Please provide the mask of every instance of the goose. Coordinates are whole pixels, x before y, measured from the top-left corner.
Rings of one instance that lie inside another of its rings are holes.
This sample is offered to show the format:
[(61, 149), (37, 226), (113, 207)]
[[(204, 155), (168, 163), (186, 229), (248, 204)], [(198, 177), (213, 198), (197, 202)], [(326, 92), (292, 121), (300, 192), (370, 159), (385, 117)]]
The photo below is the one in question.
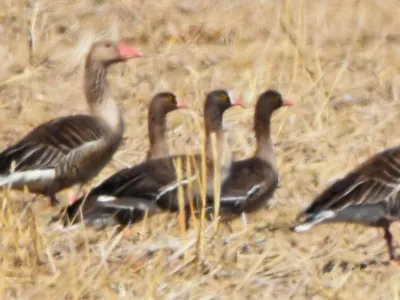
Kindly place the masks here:
[(220, 199), (220, 211), (221, 215), (235, 215), (258, 210), (263, 207), (272, 196), (278, 185), (279, 177), (271, 136), (271, 118), (273, 113), (281, 107), (293, 105), (290, 100), (284, 100), (279, 92), (272, 90), (267, 90), (261, 94), (257, 100), (254, 117), (254, 130), (256, 137), (256, 149), (254, 155), (247, 159), (236, 161), (232, 163), (229, 175), (222, 187)]
[(166, 140), (166, 129), (167, 131), (166, 120), (167, 114), (177, 109), (186, 108), (186, 105), (177, 99), (175, 94), (168, 92), (163, 92), (155, 95), (150, 103), (148, 113), (148, 131), (149, 135), (150, 147), (147, 153), (147, 159), (154, 159), (164, 157), (169, 155), (169, 149), (168, 144)]
[(106, 77), (108, 67), (116, 63), (142, 56), (139, 51), (123, 43), (117, 43), (110, 41), (101, 41), (93, 44), (86, 58), (84, 72), (84, 91), (91, 115), (76, 115), (60, 117), (39, 125), (17, 142), (0, 153), (0, 187), (21, 190), (26, 187), (30, 192), (48, 196), (52, 205), (59, 203), (56, 195), (59, 191), (73, 186), (79, 192), (83, 184), (97, 175), (110, 160), (120, 145), (124, 129), (124, 124), (121, 112), (111, 94)]
[(381, 152), (371, 157), (351, 171), (345, 176), (326, 188), (321, 194), (316, 197), (309, 207), (299, 214), (297, 218), (298, 224), (291, 228), (293, 231), (298, 232), (306, 231), (318, 224), (338, 222), (347, 222), (382, 228), (389, 255), (390, 261), (399, 262), (395, 255), (393, 244), (393, 238), (390, 230), (390, 226), (392, 222), (400, 220), (400, 147), (394, 147)]
[[(105, 224), (117, 224), (128, 225), (142, 219), (146, 212), (151, 214), (163, 211), (175, 212), (179, 210), (179, 205), (177, 199), (177, 191), (179, 186), (186, 187), (192, 183), (196, 195), (200, 194), (197, 184), (202, 163), (205, 162), (207, 172), (206, 193), (209, 195), (214, 193), (213, 187), (214, 171), (215, 166), (219, 171), (221, 183), (225, 180), (229, 172), (231, 161), (224, 136), (222, 125), (223, 114), (230, 107), (242, 104), (240, 99), (233, 100), (228, 91), (222, 90), (216, 90), (207, 94), (204, 106), (204, 119), (206, 140), (205, 145), (205, 157), (199, 154), (191, 155), (177, 155), (155, 159), (150, 159), (138, 165), (119, 171), (101, 183), (78, 201), (66, 208), (63, 218), (65, 225), (79, 219), (80, 214), (88, 225), (98, 224), (99, 219), (101, 224), (106, 220)], [(176, 162), (180, 159), (182, 163), (182, 181), (177, 181)], [(213, 135), (215, 135), (216, 146), (218, 155), (213, 155)], [(192, 174), (187, 170), (192, 169)], [(188, 207), (187, 201), (184, 206)], [(110, 215), (115, 217), (110, 219)]]

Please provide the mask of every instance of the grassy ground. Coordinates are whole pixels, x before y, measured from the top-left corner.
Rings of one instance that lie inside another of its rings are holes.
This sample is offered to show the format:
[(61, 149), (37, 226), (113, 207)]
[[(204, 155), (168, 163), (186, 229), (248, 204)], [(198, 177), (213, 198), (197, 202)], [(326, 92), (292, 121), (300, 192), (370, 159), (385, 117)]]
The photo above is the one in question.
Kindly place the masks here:
[[(2, 148), (11, 144), (37, 124), (55, 117), (85, 111), (86, 107), (82, 91), (82, 63), (87, 49), (93, 40), (101, 38), (122, 38), (146, 53), (148, 57), (113, 67), (109, 77), (115, 97), (124, 109), (127, 128), (124, 143), (112, 163), (90, 184), (94, 184), (124, 166), (137, 163), (144, 158), (147, 147), (146, 122), (147, 105), (152, 93), (162, 90), (179, 92), (191, 111), (172, 113), (169, 119), (169, 136), (172, 152), (198, 151), (200, 147), (201, 109), (205, 92), (220, 87), (231, 89), (243, 98), (248, 108), (229, 110), (224, 121), (235, 158), (248, 157), (254, 149), (252, 126), (253, 107), (257, 94), (269, 88), (275, 88), (296, 104), (289, 109), (282, 109), (273, 117), (273, 132), (282, 185), (271, 201), (270, 209), (249, 216), (246, 229), (239, 220), (233, 222), (231, 231), (222, 226), (217, 233), (212, 224), (208, 224), (204, 234), (204, 244), (199, 245), (195, 226), (182, 237), (175, 215), (159, 215), (136, 225), (130, 239), (115, 234), (113, 229), (97, 232), (89, 228), (65, 231), (46, 226), (50, 217), (58, 212), (41, 199), (30, 205), (33, 195), (15, 192), (3, 193), (0, 217), (0, 293), (4, 299), (254, 299), (398, 299), (400, 294), (398, 269), (377, 264), (360, 269), (359, 264), (369, 260), (388, 260), (382, 233), (376, 229), (349, 225), (320, 226), (307, 233), (295, 234), (285, 228), (293, 222), (296, 215), (322, 188), (372, 154), (387, 147), (399, 144), (398, 136), (400, 37), (399, 5), (395, 0), (346, 1), (188, 0), (105, 1), (101, 0), (3, 0), (0, 4), (0, 115)], [(395, 223), (393, 230), (397, 247), (400, 228)]]

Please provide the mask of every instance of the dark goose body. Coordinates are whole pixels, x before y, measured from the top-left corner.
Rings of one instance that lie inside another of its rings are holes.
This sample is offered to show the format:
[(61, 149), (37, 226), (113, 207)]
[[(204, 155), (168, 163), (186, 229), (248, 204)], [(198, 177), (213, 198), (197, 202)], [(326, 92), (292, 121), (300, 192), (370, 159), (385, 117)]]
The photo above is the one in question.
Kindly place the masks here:
[(248, 159), (232, 163), (230, 174), (222, 187), (220, 209), (221, 207), (221, 214), (240, 214), (244, 212), (252, 212), (262, 208), (273, 195), (279, 183), (279, 176), (278, 172), (273, 165), (257, 157), (253, 157)]
[[(219, 161), (221, 157), (217, 157), (217, 162), (210, 158), (210, 144), (211, 134), (216, 133), (217, 147), (222, 151), (218, 153), (228, 152), (223, 141), (222, 120), (223, 112), (236, 103), (230, 100), (227, 91), (217, 90), (208, 94), (205, 106), (205, 123), (207, 140), (206, 145), (206, 156), (196, 155), (180, 155), (148, 160), (131, 168), (121, 170), (104, 181), (90, 192), (85, 199), (83, 198), (67, 208), (65, 222), (66, 224), (77, 217), (77, 212), (82, 209), (83, 218), (88, 224), (97, 222), (99, 218), (123, 224), (133, 223), (141, 219), (147, 210), (150, 213), (162, 210), (175, 211), (179, 209), (177, 198), (177, 190), (179, 185), (186, 189), (189, 185), (193, 185), (194, 193), (198, 196), (201, 192), (198, 184), (203, 158), (207, 169), (207, 193), (213, 194), (213, 177), (214, 163), (218, 163), (222, 182), (227, 177), (231, 163), (230, 156), (226, 155), (224, 161)], [(181, 159), (182, 181), (178, 184), (176, 170), (177, 159)], [(111, 213), (116, 217), (110, 220)]]
[(394, 147), (386, 150), (372, 157), (359, 166), (342, 178), (324, 190), (312, 203), (307, 209), (298, 216), (300, 223), (292, 229), (295, 231), (305, 231), (320, 223), (339, 222), (346, 222), (357, 223), (370, 226), (382, 227), (389, 252), (390, 259), (395, 259), (394, 250), (392, 244), (392, 236), (389, 229), (391, 223), (400, 219), (400, 199), (399, 195), (400, 183), (400, 147)]
[(256, 136), (257, 144), (254, 156), (250, 158), (232, 163), (230, 173), (222, 188), (220, 207), (222, 215), (227, 214), (240, 214), (244, 212), (251, 212), (256, 211), (265, 206), (267, 202), (273, 195), (278, 185), (279, 180), (279, 176), (275, 161), (275, 155), (273, 149), (271, 137), (271, 119), (273, 112), (282, 107), (293, 105), (290, 101), (282, 99), (281, 95), (277, 92), (273, 90), (268, 90), (260, 95), (257, 101), (254, 117), (254, 129)]

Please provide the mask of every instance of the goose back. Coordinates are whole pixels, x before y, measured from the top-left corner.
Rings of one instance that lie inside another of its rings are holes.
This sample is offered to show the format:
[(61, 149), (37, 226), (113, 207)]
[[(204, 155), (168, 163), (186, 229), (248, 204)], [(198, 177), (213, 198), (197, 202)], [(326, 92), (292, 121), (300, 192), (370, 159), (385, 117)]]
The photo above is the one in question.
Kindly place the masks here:
[(304, 212), (300, 213), (297, 218), (299, 223), (292, 228), (293, 231), (299, 232), (306, 231), (318, 224), (336, 222), (347, 222), (380, 227), (383, 229), (390, 260), (396, 260), (393, 244), (393, 237), (390, 231), (391, 222), (400, 220), (400, 198), (399, 194), (400, 186), (400, 147), (394, 147), (381, 152), (369, 159), (349, 173), (343, 178), (337, 181), (323, 191)]
[(68, 154), (71, 150), (88, 142), (97, 140), (109, 133), (109, 129), (106, 123), (102, 120), (96, 117), (87, 115), (75, 115), (52, 120), (35, 128), (17, 143), (0, 153), (0, 175), (6, 175), (10, 173), (11, 165), (14, 160), (15, 166), (14, 171), (23, 171), (33, 169), (42, 169), (54, 167), (60, 160), (64, 156)]
[[(376, 204), (385, 208), (386, 218), (390, 220), (396, 220), (400, 218), (400, 200), (399, 196), (400, 182), (400, 147), (395, 147), (384, 151), (370, 158), (347, 175), (324, 190), (298, 218), (317, 214), (323, 211), (332, 211), (337, 212), (350, 207)], [(368, 218), (363, 221), (368, 224)]]

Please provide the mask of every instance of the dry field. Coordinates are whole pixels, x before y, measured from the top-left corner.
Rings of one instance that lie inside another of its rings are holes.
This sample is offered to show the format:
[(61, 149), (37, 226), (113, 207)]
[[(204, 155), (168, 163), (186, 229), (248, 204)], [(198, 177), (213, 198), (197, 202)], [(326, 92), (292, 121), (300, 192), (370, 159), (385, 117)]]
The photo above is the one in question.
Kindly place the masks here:
[[(74, 230), (63, 230), (46, 224), (60, 208), (49, 208), (48, 201), (39, 200), (32, 204), (33, 195), (17, 192), (4, 192), (1, 197), (0, 226), (0, 294), (3, 299), (339, 299), (400, 299), (399, 268), (377, 264), (364, 267), (362, 263), (371, 260), (384, 261), (388, 259), (382, 233), (376, 229), (350, 225), (322, 225), (308, 232), (295, 234), (286, 228), (322, 188), (372, 154), (387, 147), (400, 144), (398, 134), (399, 121), (400, 5), (396, 0), (324, 0), (212, 0), (2, 0), (0, 4), (0, 96), (1, 148), (8, 146), (37, 124), (58, 116), (84, 112), (86, 107), (82, 90), (82, 63), (88, 47), (94, 40), (103, 38), (124, 39), (144, 52), (148, 57), (111, 67), (109, 78), (113, 93), (124, 111), (127, 126), (125, 141), (112, 162), (86, 189), (122, 167), (140, 162), (144, 158), (147, 147), (146, 121), (147, 105), (152, 94), (163, 89), (178, 92), (191, 110), (173, 112), (169, 118), (171, 153), (200, 150), (201, 109), (205, 92), (218, 87), (226, 88), (243, 97), (248, 108), (234, 108), (227, 112), (224, 122), (235, 158), (249, 157), (254, 149), (252, 126), (253, 107), (258, 93), (273, 87), (296, 104), (289, 109), (281, 109), (273, 117), (273, 133), (282, 186), (276, 192), (269, 209), (248, 216), (247, 229), (239, 219), (231, 223), (231, 229), (208, 223), (200, 236), (196, 223), (184, 235), (179, 229), (176, 215), (166, 214), (156, 216), (134, 226), (132, 236), (126, 238), (111, 228), (99, 232), (82, 226)], [(400, 245), (400, 227), (394, 223), (393, 230), (396, 248)]]

